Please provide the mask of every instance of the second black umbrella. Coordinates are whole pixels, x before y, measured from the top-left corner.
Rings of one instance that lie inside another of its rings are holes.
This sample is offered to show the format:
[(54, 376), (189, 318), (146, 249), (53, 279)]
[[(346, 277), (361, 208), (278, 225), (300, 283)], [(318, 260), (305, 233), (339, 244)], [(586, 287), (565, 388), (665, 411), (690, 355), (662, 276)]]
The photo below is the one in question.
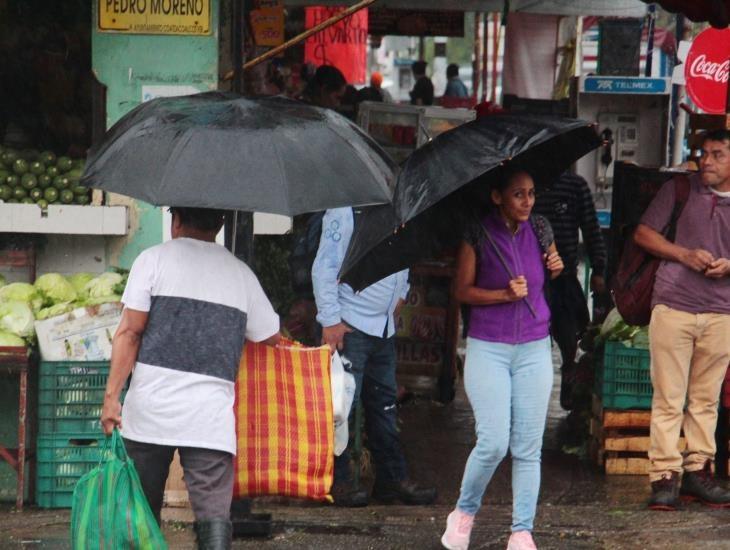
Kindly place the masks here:
[(506, 168), (518, 166), (529, 171), (539, 186), (548, 184), (578, 159), (602, 143), (593, 125), (581, 120), (525, 115), (495, 115), (468, 123), (442, 134), (413, 153), (403, 166), (395, 188), (393, 204), (366, 209), (359, 221), (340, 272), (340, 278), (357, 290), (364, 288), (390, 274), (411, 266), (420, 260), (434, 256), (447, 247), (456, 245), (471, 221), (482, 213), (488, 202), (490, 183), (502, 177)]

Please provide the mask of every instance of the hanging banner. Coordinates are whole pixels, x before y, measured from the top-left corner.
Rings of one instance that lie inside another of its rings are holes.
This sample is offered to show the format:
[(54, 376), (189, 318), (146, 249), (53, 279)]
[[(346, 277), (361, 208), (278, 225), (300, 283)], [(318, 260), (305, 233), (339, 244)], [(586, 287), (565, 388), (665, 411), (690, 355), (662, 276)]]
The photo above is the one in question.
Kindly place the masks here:
[(210, 0), (98, 0), (98, 26), (100, 31), (108, 31), (141, 34), (207, 35), (211, 33), (210, 24)]
[(686, 88), (691, 99), (700, 109), (709, 114), (724, 114), (726, 110), (726, 104), (728, 88), (728, 76), (730, 72), (730, 29), (721, 29), (709, 28), (702, 32), (696, 37), (691, 46), (684, 64)]
[[(308, 38), (305, 43), (305, 62), (311, 63), (317, 66), (325, 64), (336, 66), (343, 73), (348, 83), (353, 84), (361, 84), (366, 82), (366, 65), (368, 34), (368, 11), (364, 9)], [(346, 9), (342, 7), (307, 7), (305, 14), (306, 29), (310, 29)]]
[(434, 36), (463, 37), (465, 29), (465, 15), (462, 11), (432, 10), (406, 10), (383, 8), (369, 9), (369, 30), (370, 34), (381, 36), (392, 35), (419, 36)]

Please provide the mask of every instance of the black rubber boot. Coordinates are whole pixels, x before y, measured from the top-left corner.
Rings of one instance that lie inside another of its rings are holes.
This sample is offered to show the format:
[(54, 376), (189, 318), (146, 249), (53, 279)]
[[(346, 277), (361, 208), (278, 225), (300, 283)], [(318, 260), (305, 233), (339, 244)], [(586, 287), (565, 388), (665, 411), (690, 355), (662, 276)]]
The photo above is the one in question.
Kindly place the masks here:
[(232, 524), (230, 520), (222, 518), (213, 519), (196, 522), (194, 525), (199, 550), (230, 550), (232, 546)]

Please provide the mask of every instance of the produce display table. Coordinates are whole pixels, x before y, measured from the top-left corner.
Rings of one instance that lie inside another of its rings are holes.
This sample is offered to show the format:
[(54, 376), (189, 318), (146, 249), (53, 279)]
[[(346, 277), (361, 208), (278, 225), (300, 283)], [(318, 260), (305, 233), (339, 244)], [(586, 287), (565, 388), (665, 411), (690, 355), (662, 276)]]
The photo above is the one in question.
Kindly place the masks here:
[(19, 376), (18, 425), (18, 433), (17, 448), (8, 448), (0, 444), (0, 457), (8, 463), (17, 473), (16, 498), (16, 508), (22, 511), (25, 480), (26, 449), (28, 388), (28, 374), (31, 361), (28, 354), (28, 349), (24, 347), (0, 347), (0, 375), (7, 376)]
[(411, 288), (397, 323), (396, 340), (398, 382), (416, 393), (427, 393), (443, 402), (452, 401), (454, 394), (454, 383), (458, 368), (457, 347), (459, 339), (459, 304), (451, 297), (450, 288), (455, 269), (451, 260), (438, 262), (424, 262), (413, 267), (410, 272)]

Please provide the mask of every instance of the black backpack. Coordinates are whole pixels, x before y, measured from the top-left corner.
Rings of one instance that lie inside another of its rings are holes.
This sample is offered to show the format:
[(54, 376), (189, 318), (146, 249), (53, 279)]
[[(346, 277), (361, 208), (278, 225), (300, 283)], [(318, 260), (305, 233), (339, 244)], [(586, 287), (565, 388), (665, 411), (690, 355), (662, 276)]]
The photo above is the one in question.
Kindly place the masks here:
[[(303, 231), (295, 236), (291, 254), (288, 260), (290, 271), (293, 291), (298, 298), (304, 298), (313, 299), (312, 274), (312, 268), (319, 247), (322, 230), (322, 221), (326, 211), (318, 211), (310, 216)], [(353, 209), (354, 224), (356, 228), (361, 209)]]
[(312, 266), (317, 253), (321, 234), (322, 222), (325, 211), (315, 212), (310, 216), (303, 231), (295, 236), (291, 253), (288, 260), (293, 291), (298, 298), (313, 298), (313, 292), (311, 274)]

